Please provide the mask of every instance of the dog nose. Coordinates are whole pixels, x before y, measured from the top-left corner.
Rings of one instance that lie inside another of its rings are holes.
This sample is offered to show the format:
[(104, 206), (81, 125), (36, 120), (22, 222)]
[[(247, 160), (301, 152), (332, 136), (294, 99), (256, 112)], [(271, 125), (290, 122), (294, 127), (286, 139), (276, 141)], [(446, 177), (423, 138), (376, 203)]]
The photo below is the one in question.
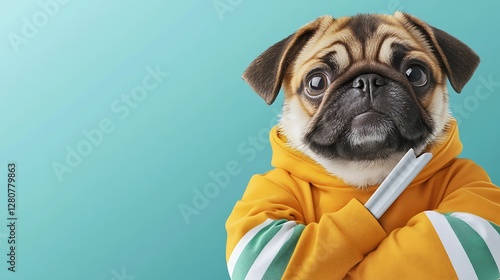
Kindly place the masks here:
[(387, 83), (387, 79), (377, 74), (364, 74), (355, 78), (352, 85), (354, 89), (355, 88), (361, 89), (364, 93), (369, 93), (371, 99), (373, 99), (373, 96), (376, 92), (379, 87), (385, 86)]

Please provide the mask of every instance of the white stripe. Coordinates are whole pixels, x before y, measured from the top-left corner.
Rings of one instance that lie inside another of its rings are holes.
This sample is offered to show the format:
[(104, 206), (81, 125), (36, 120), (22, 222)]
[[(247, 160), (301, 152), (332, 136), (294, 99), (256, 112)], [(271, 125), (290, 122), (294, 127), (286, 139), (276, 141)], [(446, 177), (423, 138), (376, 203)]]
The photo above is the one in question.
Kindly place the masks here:
[(425, 213), (431, 222), (435, 229), (445, 249), (459, 279), (464, 279), (471, 280), (478, 279), (473, 267), (466, 253), (451, 226), (443, 215), (433, 211), (425, 211)]
[(265, 273), (268, 269), (271, 263), (274, 259), (284, 244), (293, 234), (294, 228), (297, 224), (295, 222), (289, 221), (282, 225), (282, 228), (278, 232), (267, 244), (260, 253), (252, 265), (245, 278), (245, 280), (257, 280), (262, 279)]
[(489, 222), (482, 218), (469, 213), (454, 213), (450, 215), (460, 219), (473, 228), (482, 238), (488, 247), (498, 267), (500, 267), (500, 235), (493, 227)]
[(232, 277), (235, 266), (238, 259), (244, 249), (253, 238), (260, 230), (273, 222), (273, 220), (269, 219), (266, 220), (266, 221), (247, 232), (240, 240), (237, 244), (233, 250), (227, 263), (228, 271), (232, 279)]

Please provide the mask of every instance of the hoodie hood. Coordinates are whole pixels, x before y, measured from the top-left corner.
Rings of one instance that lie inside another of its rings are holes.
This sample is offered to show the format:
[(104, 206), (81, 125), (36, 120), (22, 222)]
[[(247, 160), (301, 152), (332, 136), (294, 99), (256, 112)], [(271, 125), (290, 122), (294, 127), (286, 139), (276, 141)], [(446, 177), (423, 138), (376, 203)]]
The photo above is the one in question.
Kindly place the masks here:
[[(325, 168), (306, 155), (295, 149), (290, 147), (285, 136), (279, 133), (277, 127), (273, 127), (270, 133), (270, 140), (273, 152), (272, 161), (271, 163), (274, 167), (286, 170), (294, 176), (318, 186), (353, 187), (342, 180), (326, 171)], [(448, 164), (462, 152), (462, 144), (459, 138), (458, 127), (456, 121), (454, 120), (449, 123), (446, 136), (431, 150), (433, 158), (420, 173), (410, 185), (418, 184), (433, 176), (437, 172)]]

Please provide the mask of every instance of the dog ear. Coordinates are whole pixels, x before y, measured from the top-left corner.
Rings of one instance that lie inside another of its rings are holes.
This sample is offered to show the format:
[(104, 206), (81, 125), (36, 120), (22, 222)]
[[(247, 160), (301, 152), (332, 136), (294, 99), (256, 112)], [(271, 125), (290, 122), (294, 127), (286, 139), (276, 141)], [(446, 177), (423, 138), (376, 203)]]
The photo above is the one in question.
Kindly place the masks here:
[(479, 56), (470, 48), (458, 39), (439, 29), (431, 26), (417, 18), (405, 13), (400, 12), (396, 12), (395, 16), (402, 17), (409, 23), (425, 36), (433, 49), (446, 73), (453, 88), (459, 94), (468, 81), (469, 81), (480, 62)]
[(323, 16), (306, 25), (291, 35), (270, 47), (255, 59), (247, 68), (244, 72), (242, 78), (251, 86), (253, 90), (263, 98), (268, 105), (272, 104), (276, 98), (280, 90), (282, 82), (288, 66), (292, 63), (299, 52), (307, 42), (317, 31), (323, 25), (333, 21), (333, 18), (329, 16)]

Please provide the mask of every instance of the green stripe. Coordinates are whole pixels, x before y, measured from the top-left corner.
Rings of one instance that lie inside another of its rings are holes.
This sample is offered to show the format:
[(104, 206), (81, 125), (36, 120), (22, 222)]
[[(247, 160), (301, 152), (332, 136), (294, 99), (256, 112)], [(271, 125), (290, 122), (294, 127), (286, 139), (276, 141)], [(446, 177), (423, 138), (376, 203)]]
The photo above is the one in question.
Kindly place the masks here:
[(252, 239), (243, 250), (237, 261), (233, 272), (232, 279), (245, 279), (246, 276), (251, 267), (263, 249), (268, 243), (279, 231), (284, 223), (289, 222), (284, 219), (273, 222), (259, 231)]
[(265, 280), (270, 280), (281, 279), (290, 260), (295, 248), (298, 241), (305, 227), (304, 225), (300, 224), (295, 227), (292, 236), (285, 242), (283, 246), (278, 253), (271, 263), (270, 266), (264, 275), (262, 279)]
[(444, 215), (455, 233), (467, 255), (479, 280), (484, 279), (498, 279), (499, 271), (492, 255), (487, 245), (477, 232), (465, 222), (458, 218), (447, 215)]
[(499, 234), (500, 236), (500, 226), (497, 225), (491, 222), (489, 222), (491, 225)]

